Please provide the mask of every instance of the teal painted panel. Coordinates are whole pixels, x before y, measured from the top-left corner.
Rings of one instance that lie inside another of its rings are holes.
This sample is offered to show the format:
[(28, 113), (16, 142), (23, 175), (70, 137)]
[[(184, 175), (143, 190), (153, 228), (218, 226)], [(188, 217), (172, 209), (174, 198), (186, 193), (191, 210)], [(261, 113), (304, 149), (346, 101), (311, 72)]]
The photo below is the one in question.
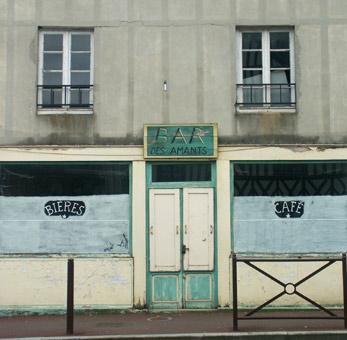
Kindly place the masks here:
[(169, 125), (165, 125), (145, 126), (144, 131), (145, 154), (145, 158), (205, 158), (217, 158), (217, 124), (200, 124), (198, 125), (181, 125), (177, 126)]
[(186, 274), (186, 301), (208, 301), (212, 300), (211, 292), (212, 290), (211, 284), (212, 282), (210, 274)]
[(167, 276), (162, 275), (158, 276), (154, 276), (152, 279), (153, 285), (153, 302), (172, 302), (176, 303), (178, 299), (178, 276)]

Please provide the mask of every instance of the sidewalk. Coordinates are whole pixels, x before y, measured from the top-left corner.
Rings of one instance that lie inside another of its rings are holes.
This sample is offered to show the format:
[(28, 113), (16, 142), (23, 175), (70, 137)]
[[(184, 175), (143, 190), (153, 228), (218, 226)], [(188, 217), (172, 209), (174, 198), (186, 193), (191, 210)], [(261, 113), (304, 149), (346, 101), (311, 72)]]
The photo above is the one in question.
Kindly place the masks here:
[[(125, 335), (129, 340), (136, 335), (147, 335), (162, 334), (173, 335), (181, 334), (188, 338), (190, 333), (202, 336), (208, 334), (211, 339), (220, 336), (236, 339), (232, 326), (232, 311), (195, 311), (161, 312), (151, 313), (143, 311), (129, 311), (114, 314), (92, 315), (76, 315), (74, 323), (74, 336), (111, 336), (115, 339), (120, 335)], [(16, 317), (0, 317), (0, 338), (39, 337), (59, 337), (66, 336), (66, 320), (64, 316), (20, 316)], [(239, 322), (239, 332), (249, 337), (251, 332), (307, 332), (326, 331), (330, 334), (337, 333), (343, 339), (347, 339), (347, 332), (344, 332), (344, 325), (343, 320), (248, 320)], [(260, 316), (266, 314), (266, 316), (322, 316), (321, 312), (283, 312), (267, 312), (256, 314)], [(330, 339), (327, 334), (322, 339)], [(299, 340), (299, 334), (293, 338)], [(333, 339), (340, 339), (339, 336)]]

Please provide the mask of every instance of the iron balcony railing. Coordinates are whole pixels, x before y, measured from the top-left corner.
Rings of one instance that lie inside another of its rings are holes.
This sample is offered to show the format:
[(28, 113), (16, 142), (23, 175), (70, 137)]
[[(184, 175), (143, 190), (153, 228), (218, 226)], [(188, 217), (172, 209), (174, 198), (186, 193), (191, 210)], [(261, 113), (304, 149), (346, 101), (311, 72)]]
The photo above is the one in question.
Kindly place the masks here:
[(296, 87), (295, 83), (270, 84), (266, 84), (237, 84), (237, 96), (236, 105), (240, 107), (265, 107), (269, 108), (276, 107), (284, 107), (295, 108), (296, 104)]
[(93, 108), (93, 85), (37, 85), (37, 107), (40, 108)]

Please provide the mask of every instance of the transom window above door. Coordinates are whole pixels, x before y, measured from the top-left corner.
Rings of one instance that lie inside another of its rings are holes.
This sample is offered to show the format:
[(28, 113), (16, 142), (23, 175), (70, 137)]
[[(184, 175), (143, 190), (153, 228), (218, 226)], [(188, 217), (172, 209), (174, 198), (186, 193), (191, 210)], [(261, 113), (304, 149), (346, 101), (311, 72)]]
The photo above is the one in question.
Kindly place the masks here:
[(49, 111), (49, 113), (60, 113), (66, 111), (70, 113), (92, 113), (93, 103), (93, 35), (91, 31), (64, 31), (44, 30), (39, 33), (39, 69), (37, 93), (37, 104), (39, 111)]
[(237, 30), (237, 100), (236, 104), (238, 111), (247, 110), (259, 110), (270, 109), (291, 110), (295, 109), (296, 100), (295, 97), (295, 77), (294, 54), (294, 33), (292, 29), (286, 28), (276, 28), (269, 30), (247, 28)]
[(192, 163), (174, 164), (171, 163), (167, 164), (152, 164), (152, 183), (175, 182), (173, 183), (182, 182), (208, 182), (212, 180), (212, 168), (210, 163)]

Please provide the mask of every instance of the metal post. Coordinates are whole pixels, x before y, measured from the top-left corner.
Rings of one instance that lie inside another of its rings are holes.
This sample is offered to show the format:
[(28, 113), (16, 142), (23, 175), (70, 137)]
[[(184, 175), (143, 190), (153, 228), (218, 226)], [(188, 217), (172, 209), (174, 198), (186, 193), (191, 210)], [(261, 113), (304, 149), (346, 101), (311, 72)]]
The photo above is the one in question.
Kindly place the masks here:
[(232, 257), (232, 269), (233, 295), (233, 330), (236, 331), (238, 330), (238, 310), (237, 291), (237, 261), (236, 254), (233, 254)]
[(343, 254), (342, 255), (342, 264), (343, 288), (343, 292), (344, 310), (344, 328), (347, 329), (347, 288), (346, 283), (347, 285), (346, 278), (347, 270), (346, 265), (347, 261), (346, 260), (346, 253), (345, 253)]
[(72, 259), (68, 259), (67, 270), (67, 313), (66, 326), (66, 330), (67, 334), (73, 334), (74, 330), (74, 260)]

